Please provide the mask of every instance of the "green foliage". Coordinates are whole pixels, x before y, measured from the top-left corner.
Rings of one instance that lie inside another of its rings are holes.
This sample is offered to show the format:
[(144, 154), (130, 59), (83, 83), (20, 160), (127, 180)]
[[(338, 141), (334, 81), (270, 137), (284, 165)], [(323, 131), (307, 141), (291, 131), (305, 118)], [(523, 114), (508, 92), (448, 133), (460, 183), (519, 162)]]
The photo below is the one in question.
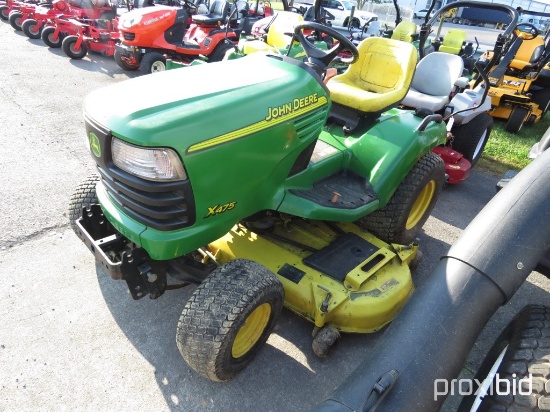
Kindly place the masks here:
[(532, 160), (527, 158), (529, 151), (533, 144), (537, 143), (545, 132), (550, 126), (550, 116), (546, 116), (542, 121), (530, 126), (524, 125), (520, 132), (516, 134), (509, 133), (505, 131), (506, 122), (498, 119), (494, 119), (494, 127), (479, 164), (482, 167), (500, 173), (506, 170), (514, 169), (519, 170), (526, 166)]

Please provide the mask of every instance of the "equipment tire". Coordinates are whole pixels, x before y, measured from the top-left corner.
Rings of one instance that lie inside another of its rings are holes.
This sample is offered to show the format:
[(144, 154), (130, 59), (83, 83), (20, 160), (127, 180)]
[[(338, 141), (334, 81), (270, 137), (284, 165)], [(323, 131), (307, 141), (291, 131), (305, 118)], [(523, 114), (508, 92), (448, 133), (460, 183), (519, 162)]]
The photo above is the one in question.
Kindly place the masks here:
[(20, 12), (18, 11), (12, 11), (9, 15), (8, 19), (11, 26), (17, 31), (21, 31), (22, 30), (21, 23), (22, 25), (21, 19), (24, 15)]
[(37, 30), (35, 30), (35, 26), (39, 23), (36, 20), (32, 19), (28, 19), (23, 22), (21, 26), (24, 34), (31, 39), (40, 39), (42, 30), (42, 26)]
[(122, 60), (120, 52), (116, 51), (115, 49), (114, 55), (114, 59), (118, 66), (124, 70), (129, 71), (135, 71), (139, 69), (141, 65), (132, 65), (127, 63), (123, 60)]
[(218, 44), (208, 58), (208, 62), (217, 62), (222, 61), (227, 51), (233, 49), (234, 47), (233, 43), (229, 41), (223, 40)]
[(550, 89), (544, 88), (541, 90), (533, 92), (532, 100), (538, 105), (542, 113), (540, 119), (541, 120), (543, 119), (550, 108)]
[(396, 243), (407, 244), (412, 242), (431, 213), (444, 184), (445, 180), (445, 166), (441, 157), (429, 151), (419, 159), (401, 183), (386, 206), (358, 220), (358, 224), (383, 240), (389, 243)]
[[(536, 411), (548, 410), (550, 405), (550, 346), (547, 342), (550, 329), (550, 307), (538, 305), (529, 305), (524, 307), (510, 323), (497, 339), (489, 351), (477, 373), (475, 378), (478, 382), (482, 382), (492, 374), (492, 387), (493, 391), (484, 396), (473, 394), (463, 399), (458, 410), (463, 411), (477, 410), (482, 411), (521, 411), (525, 410)], [(515, 394), (505, 395), (498, 395), (495, 379), (497, 373), (499, 382), (506, 382), (508, 388), (516, 388)], [(524, 387), (519, 385), (520, 380), (527, 378), (532, 374), (532, 394), (520, 394), (519, 391), (526, 391)], [(476, 401), (480, 403), (477, 407), (471, 409)]]
[(243, 259), (234, 259), (215, 269), (196, 289), (183, 310), (177, 326), (176, 339), (179, 351), (188, 364), (198, 373), (214, 381), (228, 381), (249, 364), (264, 344), (274, 327), (282, 308), (284, 299), (284, 289), (278, 278), (265, 267), (255, 262)]
[(78, 40), (78, 36), (74, 35), (70, 35), (65, 38), (62, 43), (62, 47), (64, 52), (69, 58), (79, 60), (86, 56), (88, 50), (83, 41), (78, 50), (75, 49), (75, 45)]
[(77, 186), (70, 198), (68, 210), (69, 220), (70, 225), (74, 232), (77, 232), (76, 220), (82, 216), (83, 208), (89, 209), (91, 204), (95, 204), (99, 203), (96, 192), (96, 185), (99, 180), (99, 176), (95, 174), (92, 174)]
[(142, 58), (141, 62), (140, 69), (144, 74), (148, 74), (161, 72), (166, 71), (166, 60), (165, 56), (159, 53), (155, 52), (147, 52)]
[(51, 26), (47, 26), (49, 27), (46, 27), (42, 30), (41, 37), (43, 41), (48, 47), (53, 48), (60, 48), (62, 45), (63, 37), (61, 33), (59, 35), (56, 41), (52, 37), (55, 31), (55, 28)]
[(0, 18), (3, 20), (7, 21), (9, 17), (9, 7), (4, 5), (5, 6), (0, 6)]
[(521, 129), (524, 123), (527, 119), (527, 116), (529, 112), (526, 108), (520, 106), (516, 106), (512, 111), (509, 118), (505, 128), (506, 131), (512, 133), (518, 133)]
[(454, 138), (452, 145), (453, 149), (459, 152), (471, 163), (472, 167), (475, 165), (481, 156), (491, 133), (493, 125), (493, 119), (488, 113), (481, 113), (469, 122), (460, 126), (455, 127), (453, 131)]

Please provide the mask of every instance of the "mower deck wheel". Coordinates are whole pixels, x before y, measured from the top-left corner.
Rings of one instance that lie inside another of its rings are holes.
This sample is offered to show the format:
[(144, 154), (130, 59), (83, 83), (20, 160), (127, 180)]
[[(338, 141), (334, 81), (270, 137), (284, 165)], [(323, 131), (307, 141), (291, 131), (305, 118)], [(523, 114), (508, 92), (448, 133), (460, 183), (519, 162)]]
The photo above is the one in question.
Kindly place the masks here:
[(8, 19), (11, 26), (17, 31), (21, 31), (22, 30), (21, 23), (22, 25), (21, 19), (24, 15), (20, 12), (18, 11), (12, 11), (9, 15)]
[(4, 5), (5, 6), (0, 6), (0, 18), (3, 20), (7, 21), (9, 17), (9, 7)]
[(139, 69), (141, 65), (133, 65), (129, 64), (123, 60), (120, 52), (116, 50), (115, 49), (114, 55), (114, 59), (118, 66), (124, 70), (129, 71), (135, 71)]
[(72, 59), (76, 59), (79, 60), (86, 56), (88, 50), (83, 41), (77, 51), (76, 44), (78, 40), (78, 36), (74, 35), (70, 35), (72, 36), (68, 36), (63, 40), (62, 45), (63, 50), (68, 57)]
[(49, 26), (47, 27), (46, 27), (42, 30), (41, 37), (43, 41), (48, 47), (53, 48), (60, 48), (62, 45), (63, 37), (60, 33), (56, 40), (54, 37), (55, 28), (50, 26)]
[(31, 39), (40, 39), (42, 30), (42, 26), (41, 25), (38, 29), (36, 27), (38, 23), (36, 20), (32, 19), (28, 19), (23, 22), (21, 26), (24, 34)]
[(95, 174), (92, 174), (77, 186), (72, 195), (69, 202), (68, 212), (70, 225), (74, 232), (77, 232), (76, 220), (81, 217), (83, 208), (89, 209), (91, 204), (95, 204), (99, 203), (96, 193), (96, 185), (99, 180), (99, 176)]
[(340, 333), (335, 327), (328, 325), (319, 330), (315, 335), (312, 342), (312, 349), (315, 354), (319, 357), (323, 358), (327, 356), (330, 349), (340, 338)]
[(224, 57), (228, 50), (230, 50), (234, 48), (233, 44), (229, 41), (224, 40), (219, 43), (215, 48), (208, 58), (208, 62), (215, 62), (222, 61)]
[(431, 213), (444, 184), (445, 180), (445, 165), (441, 157), (429, 151), (418, 160), (401, 183), (386, 206), (358, 220), (358, 224), (388, 243), (396, 243), (407, 244), (412, 242)]
[(228, 381), (249, 364), (264, 344), (274, 327), (282, 308), (284, 299), (284, 289), (278, 278), (265, 267), (255, 262), (243, 259), (235, 259), (218, 267), (198, 286), (183, 310), (177, 326), (176, 338), (178, 349), (185, 360), (196, 372), (214, 381)]
[(469, 122), (460, 126), (455, 127), (453, 130), (454, 139), (452, 144), (453, 149), (463, 154), (464, 157), (471, 163), (472, 167), (475, 165), (481, 156), (491, 133), (493, 125), (493, 118), (487, 113), (481, 113)]
[(512, 111), (509, 118), (505, 128), (506, 131), (512, 133), (518, 133), (521, 129), (524, 123), (526, 122), (529, 111), (525, 107), (516, 106)]

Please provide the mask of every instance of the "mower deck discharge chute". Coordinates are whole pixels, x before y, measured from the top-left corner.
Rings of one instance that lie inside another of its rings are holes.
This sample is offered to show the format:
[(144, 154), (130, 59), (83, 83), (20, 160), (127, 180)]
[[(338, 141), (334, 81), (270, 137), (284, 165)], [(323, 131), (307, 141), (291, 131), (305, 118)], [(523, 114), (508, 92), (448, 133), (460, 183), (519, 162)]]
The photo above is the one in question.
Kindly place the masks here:
[[(181, 314), (177, 330), (177, 347), (191, 367), (211, 380), (227, 381), (246, 366), (265, 343), (283, 305), (315, 324), (313, 350), (324, 357), (341, 332), (373, 332), (390, 322), (414, 290), (409, 264), (416, 261), (415, 237), (430, 214), (444, 183), (444, 162), (430, 150), (445, 143), (447, 134), (441, 115), (423, 115), (396, 107), (409, 88), (418, 53), (412, 45), (381, 38), (365, 39), (359, 50), (343, 35), (319, 23), (299, 23), (293, 34), (308, 56), (305, 62), (285, 56), (256, 53), (239, 59), (191, 67), (125, 81), (88, 95), (84, 107), (88, 140), (99, 173), (79, 186), (71, 200), (70, 215), (74, 230), (113, 278), (125, 280), (133, 297), (158, 297), (173, 286), (168, 279), (199, 284)], [(344, 49), (350, 50), (350, 72), (323, 83), (328, 65)], [(318, 49), (303, 36), (305, 30), (319, 31), (338, 40), (338, 45), (327, 51)], [(121, 97), (105, 103), (104, 94)], [(231, 73), (230, 81), (220, 73)]]

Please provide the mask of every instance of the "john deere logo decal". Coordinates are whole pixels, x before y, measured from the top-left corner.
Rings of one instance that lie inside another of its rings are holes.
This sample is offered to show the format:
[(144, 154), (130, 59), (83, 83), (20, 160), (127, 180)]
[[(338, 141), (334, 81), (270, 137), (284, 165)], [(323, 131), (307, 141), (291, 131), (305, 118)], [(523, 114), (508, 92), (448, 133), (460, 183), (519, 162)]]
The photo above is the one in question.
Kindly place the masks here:
[(92, 153), (97, 157), (101, 157), (101, 149), (98, 137), (92, 132), (90, 132), (89, 135), (89, 142)]

